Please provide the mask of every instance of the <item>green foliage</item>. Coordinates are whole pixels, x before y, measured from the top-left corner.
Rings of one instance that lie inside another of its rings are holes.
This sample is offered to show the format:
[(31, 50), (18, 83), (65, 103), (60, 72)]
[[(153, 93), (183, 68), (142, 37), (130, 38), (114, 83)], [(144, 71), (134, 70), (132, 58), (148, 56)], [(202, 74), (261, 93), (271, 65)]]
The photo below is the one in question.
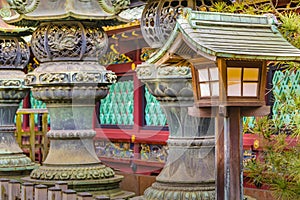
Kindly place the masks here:
[(282, 23), (282, 24), (279, 29), (283, 36), (292, 44), (298, 48), (300, 48), (300, 15), (292, 12), (288, 13), (279, 14), (280, 20)]
[[(274, 197), (279, 200), (293, 200), (300, 199), (300, 156), (299, 131), (297, 131), (300, 125), (299, 120), (294, 125), (287, 125), (284, 129), (280, 129), (276, 126), (277, 120), (269, 119), (267, 117), (259, 119), (252, 131), (258, 133), (261, 139), (260, 143), (263, 148), (263, 153), (259, 158), (250, 162), (246, 163), (245, 171), (253, 184), (259, 187), (263, 184), (269, 185)], [(287, 130), (294, 133), (292, 135), (286, 135)], [(294, 117), (299, 118), (299, 115)]]
[[(258, 187), (260, 187), (263, 183), (269, 185), (274, 197), (279, 200), (295, 200), (300, 199), (300, 145), (299, 141), (300, 133), (300, 117), (299, 113), (300, 109), (299, 76), (300, 73), (295, 73), (295, 70), (291, 70), (291, 67), (284, 71), (278, 71), (276, 79), (273, 79), (274, 88), (273, 89), (273, 93), (276, 100), (276, 109), (273, 108), (274, 115), (273, 118), (265, 117), (256, 120), (255, 126), (252, 128), (247, 127), (247, 132), (258, 134), (260, 137), (260, 145), (263, 149), (262, 155), (257, 159), (250, 162), (246, 163), (245, 170), (252, 183)], [(284, 119), (288, 116), (288, 120)]]
[(224, 12), (242, 14), (258, 14), (273, 13), (273, 9), (271, 5), (251, 5), (244, 3), (238, 3), (238, 2), (230, 4), (226, 4), (225, 2), (216, 2), (211, 6), (209, 10), (213, 12)]

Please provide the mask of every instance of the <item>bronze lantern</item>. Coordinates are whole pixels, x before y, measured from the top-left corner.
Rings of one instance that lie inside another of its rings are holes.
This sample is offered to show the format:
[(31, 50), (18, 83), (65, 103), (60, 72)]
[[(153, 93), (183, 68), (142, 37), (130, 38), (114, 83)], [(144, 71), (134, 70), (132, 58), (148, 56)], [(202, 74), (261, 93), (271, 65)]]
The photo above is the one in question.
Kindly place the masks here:
[(50, 141), (49, 152), (42, 166), (32, 171), (30, 177), (23, 178), (27, 181), (39, 184), (53, 185), (58, 180), (68, 182), (69, 187), (78, 191), (96, 191), (101, 194), (117, 197), (129, 197), (134, 195), (120, 190), (119, 185), (123, 177), (115, 174), (114, 170), (102, 163), (97, 156), (94, 148), (93, 137), (97, 134), (93, 129), (92, 124), (95, 102), (106, 97), (110, 85), (116, 81), (116, 75), (99, 64), (98, 60), (106, 51), (108, 40), (106, 34), (103, 30), (102, 26), (122, 23), (117, 14), (128, 6), (130, 2), (126, 0), (109, 1), (105, 0), (76, 0), (72, 1), (60, 0), (33, 0), (27, 1), (9, 0), (12, 9), (16, 11), (15, 15), (4, 19), (11, 24), (32, 26), (36, 27), (31, 39), (32, 54), (40, 61), (40, 66), (26, 76), (26, 84), (32, 87), (33, 97), (46, 103), (50, 116), (50, 131), (46, 134)]
[(0, 174), (6, 176), (11, 176), (23, 174), (29, 174), (33, 169), (37, 167), (33, 161), (23, 153), (22, 149), (18, 145), (15, 138), (15, 131), (16, 129), (14, 119), (16, 112), (19, 107), (22, 100), (28, 94), (30, 87), (25, 86), (25, 74), (23, 71), (29, 62), (30, 54), (29, 46), (27, 44), (21, 37), (31, 34), (31, 30), (26, 28), (21, 28), (5, 26), (6, 27), (0, 27), (0, 120)]

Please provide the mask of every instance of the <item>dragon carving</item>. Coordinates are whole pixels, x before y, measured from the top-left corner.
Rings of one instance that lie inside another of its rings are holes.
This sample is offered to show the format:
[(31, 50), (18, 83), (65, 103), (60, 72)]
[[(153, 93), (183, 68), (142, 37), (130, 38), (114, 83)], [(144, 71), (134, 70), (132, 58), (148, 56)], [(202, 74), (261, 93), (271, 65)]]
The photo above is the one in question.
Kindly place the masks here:
[(115, 14), (119, 13), (124, 9), (128, 8), (128, 7), (130, 4), (130, 0), (111, 0), (111, 1), (110, 5), (107, 1), (108, 0), (98, 0), (99, 4), (103, 9), (106, 12), (111, 14)]
[(22, 14), (26, 14), (31, 12), (36, 9), (40, 1), (41, 0), (7, 0), (11, 7), (11, 9), (15, 10), (19, 13)]

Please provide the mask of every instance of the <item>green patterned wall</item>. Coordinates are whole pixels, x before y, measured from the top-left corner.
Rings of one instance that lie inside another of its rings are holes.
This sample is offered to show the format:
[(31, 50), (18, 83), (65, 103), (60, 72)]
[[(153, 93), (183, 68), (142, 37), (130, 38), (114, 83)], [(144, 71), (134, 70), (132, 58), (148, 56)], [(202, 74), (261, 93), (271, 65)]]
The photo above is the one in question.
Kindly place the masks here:
[(134, 87), (133, 82), (132, 80), (129, 80), (125, 81), (120, 81), (110, 86), (110, 90), (109, 93), (106, 98), (105, 98), (101, 100), (100, 109), (100, 124), (114, 125), (118, 124), (119, 125), (133, 125), (134, 121), (133, 117), (134, 101), (134, 95), (133, 97)]
[[(277, 124), (278, 128), (283, 128), (286, 126), (291, 125), (297, 122), (294, 120), (299, 120), (300, 94), (300, 70), (296, 71), (291, 71), (287, 70), (283, 71), (277, 70), (279, 71), (275, 71), (272, 81), (273, 89), (272, 88), (273, 98), (272, 100), (274, 103), (272, 107), (272, 119), (275, 120), (275, 124)], [(246, 132), (250, 129), (254, 127), (256, 122), (255, 117), (244, 117), (243, 120), (244, 132)]]
[(291, 124), (295, 124), (296, 117), (299, 117), (300, 97), (300, 70), (296, 71), (291, 71), (288, 70), (284, 71), (276, 71), (274, 75), (272, 83), (273, 83), (273, 87), (274, 103), (272, 110), (273, 114), (273, 119), (277, 121), (280, 129), (287, 125)]
[(166, 118), (161, 108), (159, 103), (153, 95), (149, 93), (149, 92), (146, 87), (145, 90), (145, 97), (146, 101), (145, 114), (145, 119), (146, 125), (151, 126), (165, 126), (167, 122), (166, 119)]
[(30, 94), (30, 102), (31, 108), (36, 109), (44, 109), (46, 108), (46, 104), (39, 100), (38, 100), (33, 97), (31, 91)]
[[(46, 109), (46, 104), (43, 102), (34, 98), (32, 95), (32, 92), (30, 92), (30, 105), (32, 109)], [(34, 115), (35, 121), (36, 125), (38, 122), (38, 115), (36, 114)], [(48, 115), (48, 125), (50, 122), (50, 115)]]

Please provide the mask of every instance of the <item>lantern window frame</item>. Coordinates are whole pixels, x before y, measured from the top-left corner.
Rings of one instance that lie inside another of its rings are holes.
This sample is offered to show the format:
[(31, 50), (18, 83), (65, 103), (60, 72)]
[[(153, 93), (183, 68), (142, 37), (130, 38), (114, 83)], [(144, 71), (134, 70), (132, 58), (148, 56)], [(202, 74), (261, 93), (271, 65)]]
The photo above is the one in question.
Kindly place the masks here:
[[(261, 106), (265, 105), (264, 96), (265, 98), (266, 78), (267, 68), (266, 61), (260, 60), (237, 60), (220, 58), (215, 62), (205, 63), (198, 65), (193, 65), (192, 70), (194, 93), (195, 104), (199, 107), (207, 107), (223, 105), (228, 106)], [(241, 87), (239, 96), (229, 95), (228, 92), (229, 91), (228, 84), (228, 69), (231, 68), (241, 69), (240, 80)], [(258, 69), (258, 74), (257, 80), (245, 80), (245, 69)], [(248, 83), (256, 83), (256, 96), (246, 95), (243, 87)], [(201, 90), (200, 83), (206, 84), (204, 83), (209, 83), (209, 92), (210, 96), (201, 96)], [(218, 68), (218, 73), (219, 79), (217, 80), (211, 79), (210, 68)], [(199, 70), (204, 70), (207, 69), (208, 76), (208, 80), (200, 80)], [(218, 96), (212, 94), (212, 83), (215, 83), (218, 82), (219, 92)]]

